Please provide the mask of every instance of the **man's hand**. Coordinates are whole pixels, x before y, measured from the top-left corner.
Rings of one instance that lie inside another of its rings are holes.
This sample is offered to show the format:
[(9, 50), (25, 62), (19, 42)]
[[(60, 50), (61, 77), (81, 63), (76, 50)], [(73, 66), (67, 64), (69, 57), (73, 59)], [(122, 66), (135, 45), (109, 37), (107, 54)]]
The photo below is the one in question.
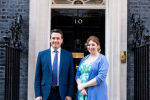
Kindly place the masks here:
[(36, 97), (36, 100), (42, 100), (42, 97)]
[(66, 96), (65, 100), (71, 100), (73, 99), (69, 96)]
[(82, 95), (87, 95), (87, 93), (85, 89), (84, 89), (80, 91)]

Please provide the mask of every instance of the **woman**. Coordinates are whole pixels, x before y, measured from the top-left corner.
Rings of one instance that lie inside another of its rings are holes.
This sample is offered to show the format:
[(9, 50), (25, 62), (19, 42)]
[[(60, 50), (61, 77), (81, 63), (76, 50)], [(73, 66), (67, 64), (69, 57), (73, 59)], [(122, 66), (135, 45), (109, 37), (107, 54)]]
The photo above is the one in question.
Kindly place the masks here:
[(100, 46), (99, 39), (95, 36), (90, 36), (87, 40), (87, 50), (88, 50), (90, 54), (85, 57), (81, 60), (80, 64), (77, 70), (76, 77), (75, 76), (76, 80), (78, 89), (77, 93), (77, 97), (75, 97), (79, 100), (107, 100), (107, 86), (105, 80), (107, 75), (108, 69), (108, 63), (106, 57), (99, 52), (101, 51)]

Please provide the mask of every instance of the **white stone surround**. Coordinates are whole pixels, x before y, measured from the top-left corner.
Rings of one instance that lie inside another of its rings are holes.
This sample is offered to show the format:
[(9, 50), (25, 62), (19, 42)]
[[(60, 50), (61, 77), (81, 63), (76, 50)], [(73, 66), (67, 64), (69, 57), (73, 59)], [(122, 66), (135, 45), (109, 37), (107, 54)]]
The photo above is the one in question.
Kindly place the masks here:
[[(123, 51), (127, 51), (127, 0), (106, 0), (106, 36), (105, 43), (106, 56), (108, 60), (109, 64), (109, 70), (107, 78), (108, 90), (108, 100), (127, 100), (127, 63), (123, 64), (121, 64), (120, 59), (120, 52)], [(30, 6), (29, 27), (29, 39), (28, 68), (28, 100), (34, 100), (34, 80), (36, 61), (38, 52), (45, 49), (49, 48), (49, 45), (50, 27), (51, 1), (49, 0), (30, 0)]]

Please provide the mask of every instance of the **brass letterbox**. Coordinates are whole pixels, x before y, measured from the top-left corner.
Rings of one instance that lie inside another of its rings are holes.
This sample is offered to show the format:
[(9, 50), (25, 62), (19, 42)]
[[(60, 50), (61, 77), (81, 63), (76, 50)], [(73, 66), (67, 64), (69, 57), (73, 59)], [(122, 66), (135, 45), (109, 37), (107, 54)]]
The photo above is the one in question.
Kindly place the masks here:
[(72, 52), (73, 58), (83, 58), (84, 57), (84, 53), (78, 53), (74, 52), (73, 54)]

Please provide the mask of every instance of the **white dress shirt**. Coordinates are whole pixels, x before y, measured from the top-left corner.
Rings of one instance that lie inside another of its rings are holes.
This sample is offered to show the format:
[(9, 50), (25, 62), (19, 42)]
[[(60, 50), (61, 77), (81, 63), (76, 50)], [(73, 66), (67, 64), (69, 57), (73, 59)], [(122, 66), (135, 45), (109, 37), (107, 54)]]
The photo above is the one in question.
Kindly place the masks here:
[[(59, 48), (58, 50), (57, 48), (58, 54), (58, 62), (57, 75), (57, 86), (59, 86), (59, 73), (60, 61), (60, 54), (61, 48)], [(52, 69), (53, 71), (53, 63), (55, 54), (54, 50), (55, 51), (51, 46), (51, 59)]]

